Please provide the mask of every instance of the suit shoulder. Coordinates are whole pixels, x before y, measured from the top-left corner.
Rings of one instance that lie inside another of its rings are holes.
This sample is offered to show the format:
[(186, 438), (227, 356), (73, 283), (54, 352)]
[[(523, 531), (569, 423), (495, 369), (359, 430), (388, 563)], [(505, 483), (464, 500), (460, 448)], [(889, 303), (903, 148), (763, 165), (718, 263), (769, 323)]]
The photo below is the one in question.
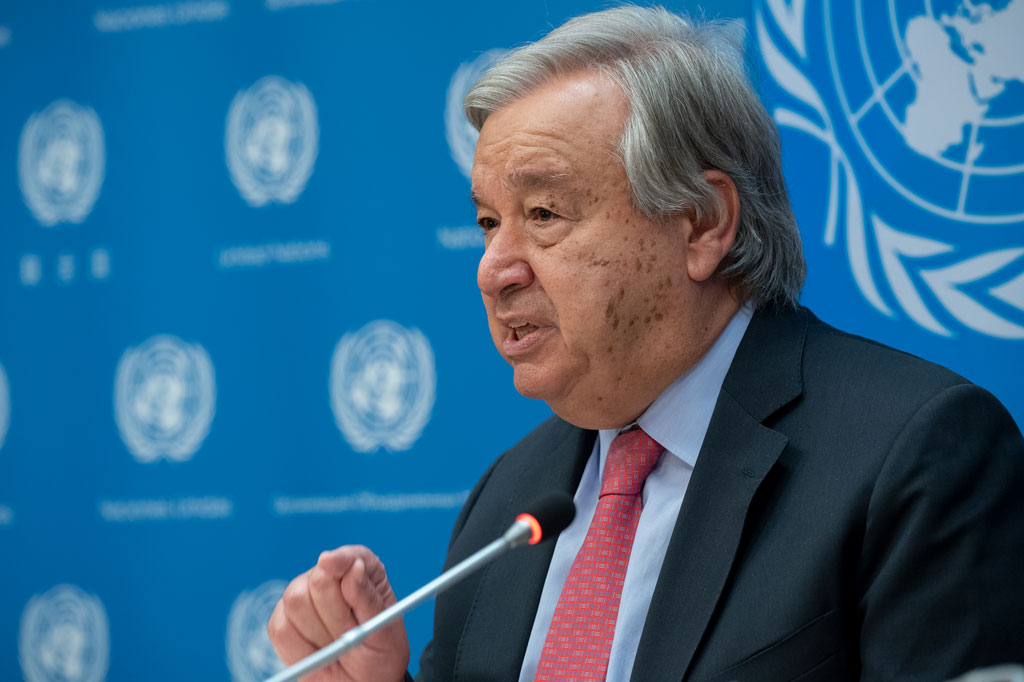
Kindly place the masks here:
[(970, 383), (967, 379), (944, 367), (906, 352), (867, 338), (839, 330), (819, 320), (808, 312), (807, 334), (804, 355), (805, 381), (828, 381), (833, 388), (850, 386), (870, 390), (866, 395), (874, 395), (882, 391), (895, 391), (897, 395), (917, 394), (923, 399), (949, 387)]

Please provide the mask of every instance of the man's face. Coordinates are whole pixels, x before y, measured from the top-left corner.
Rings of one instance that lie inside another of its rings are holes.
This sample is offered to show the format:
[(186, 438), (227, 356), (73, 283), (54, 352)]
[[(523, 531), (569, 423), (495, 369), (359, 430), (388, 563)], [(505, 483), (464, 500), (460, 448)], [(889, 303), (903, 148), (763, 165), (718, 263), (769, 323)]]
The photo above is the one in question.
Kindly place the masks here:
[(709, 283), (692, 281), (687, 272), (687, 244), (693, 228), (684, 216), (665, 223), (653, 223), (632, 209), (627, 177), (615, 153), (629, 105), (617, 86), (599, 74), (584, 72), (555, 78), (526, 97), (488, 116), (477, 143), (473, 174), (473, 194), (486, 245), (477, 276), (495, 345), (514, 369), (515, 386), (524, 396), (543, 399), (565, 420), (586, 428), (613, 428), (629, 422), (643, 412), (664, 389), (707, 350), (720, 328), (712, 332), (703, 290)]

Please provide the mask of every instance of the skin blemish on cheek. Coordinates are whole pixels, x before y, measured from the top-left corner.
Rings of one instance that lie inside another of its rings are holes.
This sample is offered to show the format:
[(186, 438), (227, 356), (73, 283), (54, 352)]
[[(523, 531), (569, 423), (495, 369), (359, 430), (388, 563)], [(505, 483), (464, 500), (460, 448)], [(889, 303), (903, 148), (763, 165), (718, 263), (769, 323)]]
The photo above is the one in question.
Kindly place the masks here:
[(606, 319), (611, 319), (615, 313), (615, 309), (614, 298), (608, 302), (606, 309), (605, 314)]
[[(637, 258), (635, 263), (635, 267), (637, 272), (640, 272), (642, 268), (642, 264), (641, 259)], [(650, 268), (650, 264), (648, 267)]]
[(618, 328), (620, 321), (619, 317), (616, 315), (613, 320), (612, 322), (612, 326), (613, 330)]
[(663, 314), (657, 311), (654, 315), (655, 320), (660, 322), (663, 318)]
[(620, 290), (616, 298), (620, 301), (624, 300), (625, 294), (626, 293), (624, 287), (620, 287)]

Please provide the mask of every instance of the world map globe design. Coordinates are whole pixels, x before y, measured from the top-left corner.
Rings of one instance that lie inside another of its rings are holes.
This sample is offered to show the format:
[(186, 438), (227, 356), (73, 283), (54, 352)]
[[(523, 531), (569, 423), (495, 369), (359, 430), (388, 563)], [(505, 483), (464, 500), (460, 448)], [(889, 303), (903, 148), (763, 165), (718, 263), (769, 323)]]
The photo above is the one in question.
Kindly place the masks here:
[(1024, 83), (1024, 0), (993, 0), (990, 4), (963, 0), (872, 3), (826, 0), (826, 37), (829, 65), (837, 87), (839, 101), (858, 146), (875, 171), (905, 198), (929, 212), (956, 220), (982, 224), (1002, 224), (1024, 221)]

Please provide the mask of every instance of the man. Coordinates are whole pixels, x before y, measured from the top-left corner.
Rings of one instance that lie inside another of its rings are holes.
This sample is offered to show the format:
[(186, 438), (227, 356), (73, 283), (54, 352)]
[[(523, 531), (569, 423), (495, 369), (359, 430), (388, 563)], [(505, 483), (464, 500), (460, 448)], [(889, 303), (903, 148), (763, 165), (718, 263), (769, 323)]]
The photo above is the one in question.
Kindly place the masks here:
[[(557, 414), (496, 461), (474, 489), (456, 523), (446, 564), (453, 565), (497, 536), (535, 492), (561, 488), (574, 494), (579, 515), (557, 542), (505, 557), (436, 599), (434, 639), (420, 659), (423, 680), (607, 679), (612, 680), (892, 680), (937, 682), (978, 666), (1024, 658), (1024, 504), (1024, 442), (1011, 418), (993, 397), (944, 369), (830, 328), (794, 303), (804, 276), (799, 240), (781, 176), (777, 134), (745, 78), (735, 49), (715, 26), (695, 26), (662, 10), (627, 7), (578, 18), (512, 55), (485, 75), (466, 97), (467, 116), (480, 129), (473, 174), (473, 197), (487, 245), (477, 275), (495, 344), (512, 366), (518, 391), (546, 401)], [(272, 641), (285, 662), (293, 663), (396, 601), (381, 563), (366, 547), (345, 547), (322, 554), (316, 566), (293, 581), (269, 623)], [(309, 680), (401, 680), (410, 654), (399, 623)], [(609, 479), (633, 481), (633, 488), (608, 490)]]

